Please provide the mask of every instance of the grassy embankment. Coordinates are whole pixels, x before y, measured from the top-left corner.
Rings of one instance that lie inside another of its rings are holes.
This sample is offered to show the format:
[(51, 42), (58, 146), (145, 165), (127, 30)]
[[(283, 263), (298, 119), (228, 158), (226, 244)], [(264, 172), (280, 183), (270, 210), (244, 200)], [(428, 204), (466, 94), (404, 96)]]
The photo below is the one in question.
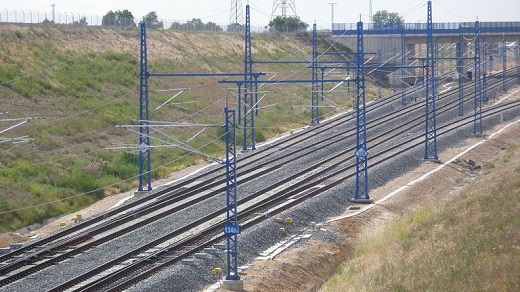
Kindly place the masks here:
[[(5, 137), (29, 136), (35, 139), (32, 144), (1, 144), (0, 169), (0, 232), (10, 231), (55, 216), (80, 209), (105, 196), (128, 190), (135, 186), (137, 170), (137, 135), (114, 125), (134, 123), (138, 116), (139, 52), (138, 29), (123, 31), (65, 27), (21, 27), (1, 26), (0, 31), (0, 93), (2, 99), (2, 118), (39, 117), (2, 135)], [(148, 31), (149, 68), (151, 72), (243, 72), (243, 41), (240, 35), (201, 33), (197, 34), (171, 31)], [(150, 120), (222, 124), (226, 97), (230, 108), (237, 107), (231, 91), (236, 91), (236, 86), (225, 86), (217, 82), (223, 78), (150, 78)], [(288, 130), (308, 124), (310, 91), (306, 85), (266, 85), (261, 88), (260, 116), (255, 119), (257, 142)], [(309, 60), (311, 47), (309, 35), (291, 36), (253, 35), (253, 57), (257, 60)], [(154, 148), (152, 152), (153, 178), (161, 178), (174, 171), (201, 161), (201, 157), (189, 154), (179, 149)], [(188, 144), (210, 155), (218, 156), (223, 152), (222, 129), (208, 128)], [(254, 70), (279, 73), (275, 78), (308, 78), (310, 73), (304, 65), (257, 65)], [(336, 104), (340, 106), (320, 108), (320, 114), (331, 115), (350, 106), (353, 100), (345, 98), (345, 91), (338, 90), (327, 95), (326, 105)], [(202, 129), (198, 128), (165, 129), (167, 134), (185, 142)], [(177, 93), (179, 88), (190, 88), (158, 110), (154, 110)], [(105, 148), (131, 144), (133, 149), (112, 151)], [(329, 42), (320, 41), (321, 50), (328, 48)], [(2, 129), (9, 127), (13, 123), (3, 122)], [(62, 200), (83, 193), (89, 194)], [(40, 207), (32, 206), (54, 202)], [(14, 212), (3, 212), (28, 208)]]
[(357, 243), (355, 251), (344, 264), (339, 267), (337, 273), (324, 286), (321, 291), (520, 291), (520, 160), (520, 145), (510, 145), (504, 154), (493, 162), (485, 165), (481, 176), (469, 186), (469, 191), (459, 196), (418, 209), (408, 216), (393, 221), (379, 231), (366, 236)]

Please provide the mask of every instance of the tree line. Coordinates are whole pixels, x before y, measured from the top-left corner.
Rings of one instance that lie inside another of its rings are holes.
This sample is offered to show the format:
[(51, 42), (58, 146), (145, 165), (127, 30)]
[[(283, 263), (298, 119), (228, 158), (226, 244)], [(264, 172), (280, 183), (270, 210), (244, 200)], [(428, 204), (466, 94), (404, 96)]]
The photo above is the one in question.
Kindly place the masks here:
[[(156, 11), (152, 11), (142, 17), (142, 22), (146, 23), (148, 28), (155, 29), (198, 30), (219, 31), (223, 31), (222, 27), (212, 21), (205, 23), (197, 17), (183, 23), (177, 22), (173, 22), (169, 27), (165, 27), (165, 23), (159, 19)], [(278, 33), (304, 31), (308, 29), (309, 25), (296, 16), (277, 16), (270, 21), (266, 27), (269, 31)], [(102, 18), (102, 26), (114, 26), (131, 27), (137, 25), (136, 20), (132, 12), (125, 10), (108, 11)], [(405, 20), (397, 13), (388, 12), (387, 10), (375, 12), (373, 19), (373, 28), (378, 29), (400, 28)], [(227, 31), (236, 32), (243, 31), (244, 27), (242, 24), (235, 23), (227, 25)], [(73, 22), (73, 25), (80, 26), (88, 26), (87, 19), (84, 15), (83, 17)], [(45, 19), (42, 23), (47, 24), (54, 24), (52, 20)]]
[[(164, 22), (159, 20), (156, 10), (147, 14), (143, 17), (142, 22), (145, 22), (149, 28), (156, 29), (166, 29), (164, 28), (183, 30), (200, 30), (223, 31), (223, 28), (213, 22), (204, 23), (201, 19), (197, 18), (182, 23), (178, 22), (174, 22), (168, 27), (164, 27)], [(300, 17), (294, 16), (286, 17), (278, 16), (269, 22), (268, 26), (271, 31), (278, 32), (292, 32), (305, 30), (310, 26), (298, 18)], [(107, 14), (103, 16), (102, 25), (107, 26), (136, 26), (135, 19), (132, 13), (128, 10), (120, 10), (114, 11), (110, 10)], [(243, 30), (244, 26), (238, 23), (228, 24), (227, 31), (239, 31)]]

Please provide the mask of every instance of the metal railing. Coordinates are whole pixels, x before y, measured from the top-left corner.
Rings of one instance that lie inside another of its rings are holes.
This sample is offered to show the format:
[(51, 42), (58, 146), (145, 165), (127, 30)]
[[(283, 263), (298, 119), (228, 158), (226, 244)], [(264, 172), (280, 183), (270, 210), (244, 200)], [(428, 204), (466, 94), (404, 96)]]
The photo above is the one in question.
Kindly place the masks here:
[[(427, 23), (408, 23), (387, 25), (383, 25), (372, 23), (363, 23), (363, 31), (385, 34), (400, 33), (404, 32), (408, 34), (423, 32), (427, 29)], [(481, 32), (486, 33), (520, 33), (520, 22), (479, 22)], [(433, 30), (437, 33), (459, 33), (459, 27), (465, 32), (474, 32), (475, 28), (475, 22), (464, 22), (458, 23), (433, 23)], [(334, 34), (356, 34), (357, 23), (335, 23), (332, 25)]]

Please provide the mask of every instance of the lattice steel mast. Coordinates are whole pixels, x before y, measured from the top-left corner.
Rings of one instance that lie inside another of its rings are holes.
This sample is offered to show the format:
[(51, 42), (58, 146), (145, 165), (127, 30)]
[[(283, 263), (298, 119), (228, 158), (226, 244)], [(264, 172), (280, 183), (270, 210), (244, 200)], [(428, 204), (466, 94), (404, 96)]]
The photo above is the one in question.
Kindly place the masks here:
[(243, 150), (249, 150), (247, 149), (255, 150), (254, 123), (254, 112), (253, 108), (254, 104), (253, 79), (252, 64), (252, 47), (251, 40), (250, 17), (250, 6), (246, 5), (245, 34), (245, 42), (244, 65), (244, 74), (243, 111)]
[(462, 26), (459, 23), (459, 31), (457, 47), (457, 61), (458, 83), (459, 88), (458, 97), (458, 115), (463, 117), (464, 113), (463, 108), (464, 85), (464, 39)]
[(426, 107), (425, 132), (425, 147), (424, 160), (438, 160), (436, 138), (436, 120), (435, 97), (436, 93), (435, 76), (435, 68), (434, 49), (433, 32), (432, 9), (432, 5), (431, 1), (428, 1), (427, 16), (427, 37), (426, 44), (427, 42), (426, 59), (426, 94), (425, 103)]
[(146, 23), (140, 23), (140, 88), (139, 111), (139, 124), (144, 127), (139, 127), (139, 159), (138, 182), (138, 190), (139, 192), (152, 190), (151, 183), (151, 159), (149, 122), (149, 111), (148, 80), (149, 76), (147, 58), (146, 31)]
[(231, 0), (230, 16), (229, 21), (229, 25), (236, 25), (237, 27), (243, 24), (243, 17), (242, 0)]
[(405, 70), (404, 68), (406, 64), (406, 38), (405, 31), (403, 28), (401, 35), (401, 67), (402, 65), (401, 72), (401, 86), (403, 86), (401, 94), (402, 104), (403, 106), (406, 105), (406, 95), (405, 80), (404, 75), (405, 77)]
[(317, 59), (318, 55), (317, 48), (317, 32), (316, 23), (314, 23), (313, 26), (312, 50), (312, 67), (311, 71), (312, 73), (311, 98), (311, 125), (319, 124), (319, 109), (318, 105), (319, 101), (319, 95), (318, 72), (318, 66)]
[[(276, 16), (287, 17), (287, 13), (289, 7), (290, 8), (295, 16), (297, 16), (296, 11), (295, 4), (295, 0), (274, 0), (273, 3), (273, 7), (271, 16), (271, 20)], [(278, 15), (276, 13), (280, 8), (282, 14)]]
[(363, 43), (363, 22), (357, 22), (357, 49), (356, 84), (356, 102), (355, 106), (356, 110), (356, 150), (355, 154), (356, 158), (356, 186), (354, 197), (351, 201), (358, 203), (372, 203), (368, 191), (368, 153), (366, 143), (366, 131), (365, 86), (364, 44)]
[(502, 45), (502, 61), (503, 65), (502, 78), (502, 90), (503, 92), (507, 92), (506, 81), (506, 72), (507, 56), (506, 39), (505, 34), (503, 34)]
[(476, 136), (482, 133), (482, 117), (481, 113), (482, 107), (482, 99), (481, 76), (481, 66), (480, 37), (480, 25), (477, 20), (475, 23), (475, 31), (476, 35), (475, 40), (475, 53), (474, 57), (475, 61), (474, 70), (474, 106), (475, 110), (474, 117), (474, 128), (473, 132)]
[(225, 110), (225, 117), (226, 121), (225, 128), (226, 152), (226, 223), (225, 230), (227, 246), (227, 260), (226, 280), (239, 280), (240, 278), (238, 272), (238, 235), (240, 232), (240, 227), (237, 218), (237, 195), (236, 191), (237, 183), (236, 179), (237, 175), (236, 170), (236, 132), (235, 111), (226, 109)]

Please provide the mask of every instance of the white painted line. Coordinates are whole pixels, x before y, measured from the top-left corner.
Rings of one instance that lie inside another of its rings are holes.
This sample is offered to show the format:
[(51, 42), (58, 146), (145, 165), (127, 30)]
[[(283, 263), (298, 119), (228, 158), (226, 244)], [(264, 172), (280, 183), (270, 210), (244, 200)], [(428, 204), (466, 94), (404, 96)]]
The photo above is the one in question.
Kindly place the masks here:
[(495, 104), (498, 104), (507, 99), (513, 95), (520, 91), (520, 89), (517, 89), (517, 90), (507, 95), (503, 98), (496, 102)]
[(162, 185), (160, 186), (167, 186), (176, 182), (194, 175), (204, 170), (209, 167), (216, 165), (218, 163), (211, 163), (192, 172), (180, 178), (173, 180)]
[(260, 253), (260, 256), (255, 259), (259, 260), (271, 260), (291, 246), (296, 243), (303, 239), (308, 239), (313, 235), (309, 234), (303, 234), (299, 235), (293, 235), (286, 239), (274, 245), (265, 251)]
[(454, 161), (480, 145), (484, 143), (488, 140), (502, 132), (509, 127), (520, 122), (520, 119), (517, 120), (506, 125), (497, 131), (491, 134), (488, 139), (484, 139), (467, 148), (467, 149), (456, 155), (447, 161), (439, 165), (439, 166), (425, 174), (419, 178), (414, 180), (399, 188), (391, 192), (382, 198), (378, 200), (373, 204), (367, 206), (357, 211), (350, 214), (334, 218), (325, 222), (329, 223), (353, 217), (363, 213), (389, 199), (404, 190), (424, 180), (433, 174), (441, 170), (446, 166), (450, 164)]
[(439, 92), (439, 93), (443, 93), (448, 91), (453, 88), (450, 86), (448, 88)]
[(112, 208), (116, 208), (118, 207), (128, 200), (134, 197), (132, 196), (134, 195), (131, 195), (127, 197), (122, 199), (116, 203), (116, 204), (109, 208), (109, 210), (114, 209)]

